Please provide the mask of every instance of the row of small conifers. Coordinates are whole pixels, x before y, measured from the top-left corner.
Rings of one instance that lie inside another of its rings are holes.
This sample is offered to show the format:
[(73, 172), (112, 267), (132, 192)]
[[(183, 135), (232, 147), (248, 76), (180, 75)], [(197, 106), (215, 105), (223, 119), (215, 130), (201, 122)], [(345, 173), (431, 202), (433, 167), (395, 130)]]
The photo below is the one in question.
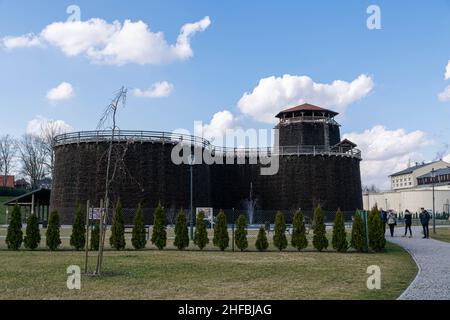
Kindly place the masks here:
[[(333, 249), (339, 252), (346, 252), (350, 247), (359, 252), (370, 250), (378, 252), (384, 250), (386, 242), (384, 234), (384, 228), (380, 213), (375, 206), (368, 214), (368, 247), (366, 243), (366, 227), (360, 214), (356, 212), (352, 226), (350, 242), (348, 241), (343, 214), (339, 209), (336, 213), (332, 233), (331, 245)], [(21, 219), (20, 206), (14, 206), (6, 239), (7, 247), (11, 250), (19, 250), (23, 243), (25, 248), (32, 250), (38, 248), (41, 240), (37, 216), (32, 215), (28, 218), (25, 237), (23, 236)], [(109, 242), (113, 249), (122, 250), (126, 248), (124, 218), (121, 204), (119, 200), (115, 205)], [(312, 245), (318, 251), (326, 250), (330, 245), (326, 233), (325, 219), (323, 209), (319, 205), (314, 212)], [(154, 223), (151, 241), (159, 250), (163, 250), (167, 245), (166, 219), (164, 208), (160, 204), (154, 211)], [(300, 251), (308, 247), (308, 240), (302, 211), (294, 213), (291, 239), (291, 245)], [(224, 251), (230, 246), (230, 240), (226, 215), (221, 210), (216, 219), (214, 228), (213, 245)], [(70, 245), (77, 250), (85, 249), (86, 239), (86, 232), (83, 211), (78, 207), (73, 223)], [(147, 243), (147, 236), (144, 217), (140, 206), (134, 216), (131, 244), (137, 250), (144, 249)], [(189, 246), (188, 223), (184, 211), (181, 209), (176, 219), (174, 246), (183, 251)], [(50, 215), (48, 227), (46, 231), (46, 245), (49, 250), (54, 251), (61, 245), (59, 218), (57, 211), (53, 211)], [(284, 215), (279, 211), (275, 217), (273, 244), (279, 251), (286, 249), (288, 245)], [(235, 247), (244, 252), (248, 247), (247, 228), (247, 218), (242, 214), (236, 221), (236, 228), (234, 236)], [(194, 243), (200, 250), (204, 249), (209, 242), (207, 227), (204, 221), (204, 213), (200, 212), (197, 217), (194, 239)], [(259, 231), (255, 245), (258, 251), (265, 251), (270, 247), (266, 231), (262, 226)], [(98, 250), (99, 244), (99, 228), (97, 223), (92, 230), (90, 245), (91, 250)]]

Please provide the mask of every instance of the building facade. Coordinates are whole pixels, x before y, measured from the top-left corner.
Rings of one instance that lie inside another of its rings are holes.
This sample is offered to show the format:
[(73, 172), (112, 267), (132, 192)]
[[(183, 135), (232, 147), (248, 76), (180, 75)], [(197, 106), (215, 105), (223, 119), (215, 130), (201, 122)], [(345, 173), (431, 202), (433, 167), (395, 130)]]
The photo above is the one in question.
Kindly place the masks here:
[(450, 164), (444, 161), (441, 160), (428, 163), (415, 163), (415, 165), (395, 173), (390, 176), (391, 182), (391, 190), (401, 190), (414, 188), (418, 186), (419, 184), (418, 178), (423, 175), (431, 172), (434, 167), (435, 170), (447, 168)]
[(6, 176), (6, 178), (5, 180), (5, 176), (1, 175), (0, 176), (0, 187), (14, 188), (15, 184), (15, 177), (10, 175)]
[(412, 212), (419, 212), (422, 207), (432, 212), (433, 204), (433, 185), (434, 187), (434, 208), (437, 213), (450, 213), (450, 164), (444, 161), (440, 160), (435, 162), (417, 164), (391, 175), (391, 190), (384, 192), (364, 192), (363, 196), (364, 210), (370, 210), (375, 204), (380, 208), (388, 210), (393, 210), (400, 213), (407, 209)]

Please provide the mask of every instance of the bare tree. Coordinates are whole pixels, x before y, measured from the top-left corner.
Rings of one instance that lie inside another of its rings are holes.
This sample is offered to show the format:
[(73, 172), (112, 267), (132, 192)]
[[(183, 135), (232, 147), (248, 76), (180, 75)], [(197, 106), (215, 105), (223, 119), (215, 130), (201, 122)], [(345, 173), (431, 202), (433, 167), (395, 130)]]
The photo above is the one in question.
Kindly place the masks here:
[(96, 268), (94, 274), (101, 275), (103, 256), (103, 251), (105, 239), (105, 229), (102, 223), (108, 215), (110, 204), (110, 191), (111, 185), (116, 177), (116, 173), (120, 163), (122, 163), (126, 152), (126, 148), (119, 156), (116, 146), (119, 148), (120, 144), (114, 144), (114, 142), (118, 128), (116, 118), (117, 112), (120, 105), (124, 106), (126, 102), (127, 91), (126, 87), (122, 87), (108, 106), (99, 122), (98, 129), (108, 127), (111, 131), (109, 145), (107, 153), (107, 159), (105, 183), (105, 187), (104, 202), (105, 210), (101, 212), (100, 235), (99, 251), (98, 254)]
[(19, 144), (19, 156), (21, 164), (21, 170), (23, 175), (28, 178), (30, 184), (33, 189), (35, 189), (39, 187), (40, 182), (45, 176), (47, 172), (46, 159), (47, 155), (46, 151), (46, 147), (43, 139), (37, 136), (28, 134), (24, 135)]
[(3, 174), (4, 179), (3, 180), (3, 186), (6, 186), (7, 182), (7, 177), (11, 171), (13, 159), (14, 159), (17, 153), (17, 141), (12, 136), (8, 135), (3, 135), (5, 136), (0, 137), (0, 170)]
[(55, 137), (61, 134), (66, 132), (56, 121), (50, 120), (52, 121), (47, 121), (42, 123), (40, 129), (41, 133), (40, 135), (42, 139), (46, 155), (46, 165), (48, 168), (49, 172), (53, 172), (54, 160), (54, 152), (53, 152), (55, 144)]

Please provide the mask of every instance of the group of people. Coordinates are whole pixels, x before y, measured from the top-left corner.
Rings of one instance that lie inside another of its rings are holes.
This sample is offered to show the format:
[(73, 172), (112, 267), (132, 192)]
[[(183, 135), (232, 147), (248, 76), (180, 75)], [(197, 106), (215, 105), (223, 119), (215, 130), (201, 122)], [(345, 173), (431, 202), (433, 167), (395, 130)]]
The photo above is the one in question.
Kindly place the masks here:
[[(397, 217), (393, 210), (389, 210), (388, 212), (381, 210), (381, 218), (383, 222), (384, 231), (386, 228), (386, 223), (389, 227), (391, 237), (394, 237), (394, 233), (397, 222)], [(423, 228), (424, 239), (429, 239), (429, 222), (431, 217), (428, 211), (421, 207), (421, 211), (419, 217), (421, 224)], [(403, 237), (406, 237), (409, 230), (409, 237), (412, 238), (412, 228), (411, 230), (412, 222), (412, 213), (406, 208), (404, 215), (405, 229)]]

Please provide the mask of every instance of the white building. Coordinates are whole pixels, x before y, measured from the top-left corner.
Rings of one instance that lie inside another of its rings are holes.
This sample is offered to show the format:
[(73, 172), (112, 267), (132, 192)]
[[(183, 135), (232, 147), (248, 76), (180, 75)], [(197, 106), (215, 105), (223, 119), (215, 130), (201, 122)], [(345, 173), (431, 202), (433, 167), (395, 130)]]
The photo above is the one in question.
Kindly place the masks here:
[(440, 160), (435, 162), (425, 163), (417, 163), (413, 166), (393, 174), (390, 176), (391, 180), (391, 190), (398, 190), (414, 188), (418, 186), (417, 178), (430, 172), (434, 169), (436, 170), (450, 167), (450, 163)]
[(363, 192), (363, 206), (365, 210), (370, 210), (375, 204), (380, 208), (387, 210), (391, 209), (399, 213), (403, 212), (407, 209), (412, 212), (419, 212), (422, 207), (432, 212), (433, 206), (433, 189), (432, 184), (434, 181), (434, 198), (435, 212), (440, 213), (445, 212), (450, 214), (450, 163), (445, 162), (440, 160), (435, 162), (418, 164), (391, 175), (391, 190), (384, 192)]
[[(423, 207), (431, 212), (433, 208), (433, 194), (431, 187), (425, 187), (421, 188), (417, 188), (397, 191), (390, 191), (378, 193), (363, 193), (363, 205), (365, 210), (371, 209), (375, 204), (380, 208), (389, 210), (391, 209), (397, 212), (403, 212), (407, 209), (412, 212), (420, 212), (420, 208)], [(448, 213), (450, 208), (450, 186), (437, 186), (435, 189), (435, 211), (439, 213), (446, 212)]]

